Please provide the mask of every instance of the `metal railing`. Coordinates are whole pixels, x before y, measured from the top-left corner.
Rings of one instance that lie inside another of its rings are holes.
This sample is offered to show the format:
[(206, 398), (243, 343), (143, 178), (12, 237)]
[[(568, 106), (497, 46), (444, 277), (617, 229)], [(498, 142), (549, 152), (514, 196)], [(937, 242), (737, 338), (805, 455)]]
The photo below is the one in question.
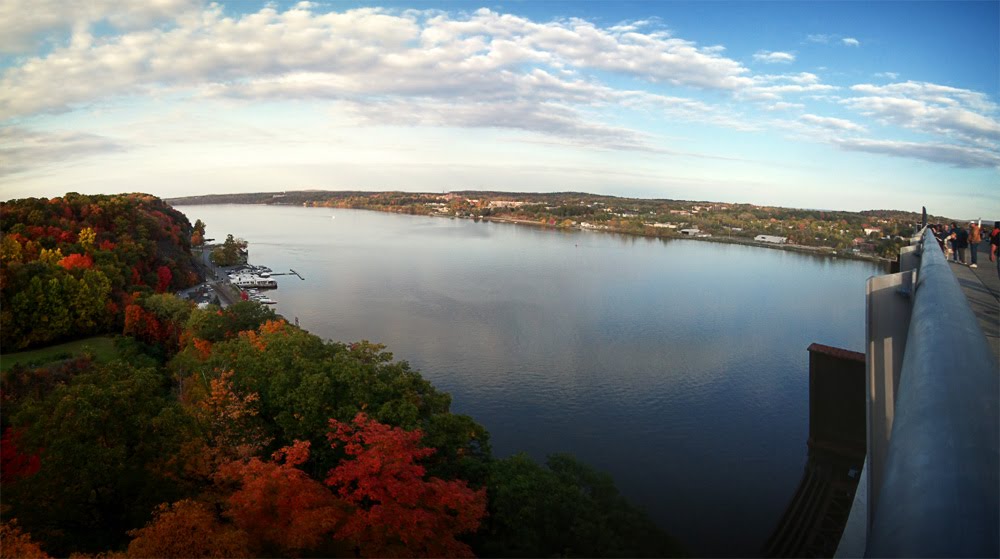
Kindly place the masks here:
[(919, 269), (913, 287), (912, 310), (895, 402), (894, 416), (876, 509), (871, 520), (866, 556), (872, 557), (1000, 557), (1000, 417), (998, 413), (998, 365), (955, 277), (929, 228), (923, 230)]

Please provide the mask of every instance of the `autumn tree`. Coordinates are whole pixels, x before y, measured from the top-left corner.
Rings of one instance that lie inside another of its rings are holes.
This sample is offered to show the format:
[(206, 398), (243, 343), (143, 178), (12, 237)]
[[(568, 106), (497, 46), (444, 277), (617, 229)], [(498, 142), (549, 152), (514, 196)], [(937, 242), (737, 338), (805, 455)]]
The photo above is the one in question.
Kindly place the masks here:
[(484, 488), (474, 492), (461, 480), (444, 481), (438, 478), (425, 479), (426, 469), (418, 462), (433, 454), (435, 449), (420, 446), (422, 431), (407, 431), (372, 420), (360, 412), (350, 424), (331, 419), (329, 438), (333, 447), (341, 447), (348, 457), (328, 473), (326, 481), (340, 497), (357, 508), (336, 532), (336, 537), (355, 542), (362, 555), (389, 557), (472, 557), (472, 549), (457, 537), (462, 534), (475, 532), (486, 512), (486, 494)]
[(247, 243), (241, 239), (236, 239), (232, 234), (228, 234), (226, 239), (222, 245), (212, 251), (211, 256), (212, 261), (217, 265), (222, 266), (233, 266), (244, 262), (241, 251), (246, 248)]
[(24, 532), (17, 524), (17, 519), (12, 520), (4, 520), (0, 526), (0, 558), (7, 559), (48, 559), (50, 556), (44, 552), (40, 546), (31, 538), (30, 534)]
[(193, 231), (190, 242), (192, 246), (200, 246), (204, 244), (205, 224), (198, 218), (193, 226)]
[(221, 467), (217, 478), (224, 482), (236, 484), (237, 489), (228, 497), (226, 515), (241, 529), (247, 533), (260, 554), (268, 556), (295, 556), (311, 551), (328, 555), (336, 547), (332, 539), (339, 525), (343, 522), (352, 509), (321, 483), (313, 479), (298, 467), (309, 459), (309, 442), (297, 441), (292, 445), (281, 449), (274, 453), (271, 461), (266, 462), (254, 457), (246, 462), (236, 461)]
[(127, 557), (142, 558), (239, 558), (256, 556), (249, 550), (248, 535), (237, 528), (222, 523), (209, 504), (186, 499), (172, 504), (163, 504), (157, 507), (153, 519), (144, 527), (130, 532), (132, 539), (127, 548)]
[(22, 436), (22, 430), (14, 428), (6, 428), (3, 433), (2, 439), (0, 439), (0, 482), (8, 485), (22, 478), (34, 475), (40, 468), (39, 453), (24, 453), (22, 447), (23, 445), (19, 442)]

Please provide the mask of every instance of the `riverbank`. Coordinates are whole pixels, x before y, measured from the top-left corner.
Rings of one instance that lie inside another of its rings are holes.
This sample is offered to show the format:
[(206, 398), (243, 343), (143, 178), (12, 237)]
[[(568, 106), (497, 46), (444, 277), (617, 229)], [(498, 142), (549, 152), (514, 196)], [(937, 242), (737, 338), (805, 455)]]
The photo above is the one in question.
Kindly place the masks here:
[(567, 227), (545, 224), (536, 221), (511, 218), (493, 217), (472, 218), (461, 216), (437, 216), (445, 217), (521, 225), (526, 225), (555, 230), (572, 230), (611, 233), (640, 237), (712, 242), (727, 244), (734, 244), (764, 248), (782, 250), (835, 258), (842, 258), (879, 263), (887, 266), (894, 261), (874, 255), (838, 251), (829, 247), (814, 247), (792, 244), (782, 244), (758, 242), (751, 239), (739, 237), (696, 237), (681, 235), (650, 234), (612, 228), (588, 229), (579, 226)]
[[(857, 253), (834, 249), (830, 247), (817, 247), (785, 243), (781, 244), (758, 242), (748, 238), (726, 236), (694, 237), (676, 234), (648, 233), (609, 227), (595, 228), (585, 228), (575, 224), (569, 227), (531, 220), (504, 217), (488, 216), (479, 217), (475, 216), (452, 215), (436, 213), (414, 213), (386, 208), (366, 208), (339, 208), (405, 215), (417, 215), (431, 217), (502, 223), (530, 226), (543, 229), (599, 232), (650, 238), (659, 238), (673, 240), (703, 241), (726, 244), (733, 244), (802, 253), (833, 258), (838, 258), (878, 263), (884, 265), (887, 269), (894, 260), (881, 257), (873, 254)], [(257, 206), (278, 206), (299, 207), (299, 204), (283, 203), (252, 203), (224, 202), (242, 205)], [(323, 206), (307, 206), (311, 207), (325, 207)]]

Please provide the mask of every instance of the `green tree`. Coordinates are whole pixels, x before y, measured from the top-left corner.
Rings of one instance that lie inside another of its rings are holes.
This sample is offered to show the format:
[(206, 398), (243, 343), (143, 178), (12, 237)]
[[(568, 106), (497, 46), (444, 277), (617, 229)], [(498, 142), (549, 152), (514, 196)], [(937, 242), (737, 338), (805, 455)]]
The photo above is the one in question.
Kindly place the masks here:
[(246, 247), (246, 242), (241, 239), (235, 239), (232, 234), (228, 234), (226, 239), (222, 245), (212, 251), (211, 256), (212, 261), (217, 265), (222, 266), (233, 266), (245, 262), (240, 251)]
[(610, 477), (589, 467), (568, 455), (554, 455), (549, 458), (548, 468), (544, 468), (522, 454), (491, 463), (488, 484), (490, 498), (487, 526), (480, 534), (481, 539), (475, 547), (479, 555), (489, 557), (664, 557), (684, 555), (679, 544), (662, 531), (641, 511), (633, 507), (619, 494)]
[(141, 527), (156, 504), (177, 498), (173, 485), (167, 475), (169, 460), (191, 432), (192, 421), (169, 394), (164, 377), (154, 369), (139, 369), (120, 362), (94, 368), (75, 377), (69, 384), (57, 388), (42, 400), (24, 403), (13, 420), (15, 425), (26, 429), (28, 449), (42, 452), (40, 472), (3, 488), (3, 503), (25, 528), (48, 544), (48, 549), (59, 557), (77, 550), (97, 552), (121, 545), (128, 530)]

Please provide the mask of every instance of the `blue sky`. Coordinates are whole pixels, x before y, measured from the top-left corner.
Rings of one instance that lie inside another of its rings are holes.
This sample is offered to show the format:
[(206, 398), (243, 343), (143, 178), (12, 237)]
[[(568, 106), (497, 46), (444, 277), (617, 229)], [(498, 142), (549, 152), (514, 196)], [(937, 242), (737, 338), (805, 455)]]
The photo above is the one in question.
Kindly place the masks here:
[(738, 202), (827, 209), (920, 208), (960, 219), (1000, 215), (1000, 2), (382, 2), (200, 2), (196, 0), (158, 0), (151, 2), (9, 0), (0, 5), (0, 198), (59, 195), (66, 192), (146, 191), (161, 196), (295, 189), (581, 191), (630, 196)]

